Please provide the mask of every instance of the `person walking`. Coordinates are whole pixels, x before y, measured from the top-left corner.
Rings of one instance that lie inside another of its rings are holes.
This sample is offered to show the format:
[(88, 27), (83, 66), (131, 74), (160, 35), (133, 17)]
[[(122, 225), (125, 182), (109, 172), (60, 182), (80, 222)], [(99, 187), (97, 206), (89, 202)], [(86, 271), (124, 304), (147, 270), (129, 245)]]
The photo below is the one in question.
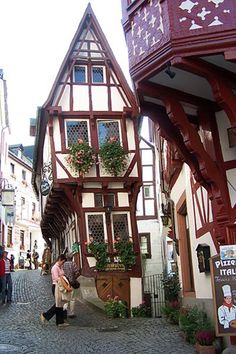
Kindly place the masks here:
[(50, 272), (51, 264), (51, 253), (50, 246), (49, 248), (46, 244), (45, 247), (45, 248), (43, 252), (42, 259), (42, 269), (41, 274), (46, 275)]
[(69, 325), (68, 323), (64, 322), (64, 317), (63, 308), (60, 299), (58, 299), (59, 295), (58, 282), (60, 279), (60, 277), (64, 276), (64, 272), (62, 268), (66, 260), (66, 256), (62, 254), (57, 258), (55, 265), (54, 263), (54, 265), (51, 270), (52, 282), (52, 291), (53, 295), (55, 298), (55, 303), (48, 311), (41, 313), (40, 318), (43, 325), (46, 321), (49, 321), (55, 314), (56, 316), (56, 325), (59, 327), (64, 327)]
[[(11, 303), (12, 301), (12, 283), (11, 272), (10, 259), (7, 258), (8, 251), (3, 251), (3, 257), (5, 264), (5, 294), (2, 294), (3, 303), (5, 303), (6, 296), (7, 298), (7, 303)], [(4, 296), (4, 300), (3, 298)]]
[(67, 303), (64, 305), (64, 309), (68, 310), (68, 317), (70, 318), (74, 318), (76, 317), (75, 312), (75, 304), (76, 290), (80, 285), (77, 279), (80, 275), (81, 274), (79, 269), (75, 262), (73, 262), (73, 255), (68, 255), (67, 257), (67, 261), (64, 263), (63, 268), (65, 275), (69, 281), (70, 284), (73, 289), (72, 292), (71, 300)]
[(29, 250), (27, 250), (26, 261), (26, 265), (25, 267), (29, 269), (27, 270), (32, 270), (32, 264), (31, 255), (31, 251)]
[(15, 258), (13, 254), (11, 254), (10, 257), (10, 268), (11, 272), (14, 272), (14, 262)]
[(2, 302), (2, 304), (5, 304), (5, 262), (3, 258), (3, 253), (1, 249), (0, 252), (0, 290)]
[(32, 258), (35, 270), (36, 269), (38, 269), (38, 261), (39, 255), (37, 251), (35, 251), (35, 248), (33, 251)]

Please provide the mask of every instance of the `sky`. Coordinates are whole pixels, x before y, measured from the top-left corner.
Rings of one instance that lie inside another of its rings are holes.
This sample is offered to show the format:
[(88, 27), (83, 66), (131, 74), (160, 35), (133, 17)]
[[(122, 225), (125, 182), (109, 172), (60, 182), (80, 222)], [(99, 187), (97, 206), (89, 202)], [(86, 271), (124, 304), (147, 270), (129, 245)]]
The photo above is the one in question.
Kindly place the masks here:
[[(0, 67), (4, 73), (4, 78), (7, 82), (8, 94), (8, 106), (11, 134), (9, 144), (22, 143), (24, 146), (34, 144), (34, 138), (29, 137), (29, 119), (36, 117), (37, 107), (42, 106), (46, 100), (48, 96), (57, 74), (89, 1), (85, 0), (0, 0), (1, 17), (0, 22)], [(118, 62), (130, 85), (131, 85), (128, 69), (128, 55), (121, 20), (121, 0), (90, 0), (90, 4)]]

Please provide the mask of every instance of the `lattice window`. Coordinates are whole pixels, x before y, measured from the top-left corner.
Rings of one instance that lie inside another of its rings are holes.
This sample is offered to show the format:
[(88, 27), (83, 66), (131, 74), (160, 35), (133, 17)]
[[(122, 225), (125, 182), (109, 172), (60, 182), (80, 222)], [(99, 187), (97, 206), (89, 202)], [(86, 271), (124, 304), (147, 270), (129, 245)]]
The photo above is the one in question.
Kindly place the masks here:
[(95, 196), (95, 207), (103, 207), (103, 195), (98, 193), (96, 193)]
[(104, 81), (103, 67), (93, 67), (92, 70), (92, 82), (95, 83), (103, 83)]
[(113, 227), (114, 239), (120, 238), (121, 239), (127, 239), (129, 238), (129, 234), (128, 221), (127, 214), (114, 214), (112, 215), (113, 223)]
[(86, 67), (84, 66), (75, 66), (74, 69), (74, 82), (79, 83), (85, 83), (87, 82), (86, 71)]
[(99, 121), (98, 124), (98, 129), (99, 143), (100, 145), (106, 142), (112, 137), (116, 138), (117, 141), (120, 141), (119, 122), (117, 121)]
[(88, 215), (88, 220), (89, 236), (92, 236), (94, 241), (99, 242), (104, 242), (104, 230), (103, 215), (101, 214), (97, 214), (95, 215)]
[(88, 131), (88, 126), (87, 121), (66, 121), (67, 141), (67, 145), (69, 146), (73, 144), (78, 142), (78, 139), (82, 139), (85, 142), (89, 142)]

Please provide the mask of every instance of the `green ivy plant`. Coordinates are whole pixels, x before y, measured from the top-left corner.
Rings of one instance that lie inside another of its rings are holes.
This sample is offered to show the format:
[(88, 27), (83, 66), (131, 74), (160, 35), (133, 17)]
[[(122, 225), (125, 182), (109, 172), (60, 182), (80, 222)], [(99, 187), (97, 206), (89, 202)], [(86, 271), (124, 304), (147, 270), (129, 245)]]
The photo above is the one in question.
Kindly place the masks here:
[(124, 239), (117, 239), (115, 243), (115, 250), (116, 250), (119, 257), (120, 257), (120, 261), (125, 267), (127, 269), (131, 268), (136, 262), (136, 259), (135, 254), (133, 248), (133, 244), (130, 240)]
[(127, 166), (128, 153), (125, 150), (121, 145), (119, 141), (115, 140), (117, 139), (113, 137), (111, 137), (108, 141), (101, 145), (99, 152), (99, 153), (101, 160), (102, 165), (107, 173), (108, 173), (114, 176), (117, 176), (121, 174), (126, 170)]
[(89, 172), (92, 166), (96, 161), (96, 155), (94, 150), (89, 144), (85, 142), (81, 139), (79, 139), (77, 143), (73, 144), (69, 147), (69, 155), (67, 158), (67, 162), (73, 171), (81, 177), (82, 177), (87, 173)]
[(109, 261), (107, 250), (107, 244), (103, 242), (99, 242), (93, 241), (88, 245), (88, 249), (93, 255), (96, 260), (96, 269), (99, 271), (104, 271)]
[(121, 300), (120, 300), (118, 296), (115, 296), (113, 299), (110, 294), (106, 297), (109, 299), (105, 302), (104, 306), (106, 315), (110, 318), (114, 318), (121, 317), (123, 318), (128, 317), (128, 308), (125, 302)]

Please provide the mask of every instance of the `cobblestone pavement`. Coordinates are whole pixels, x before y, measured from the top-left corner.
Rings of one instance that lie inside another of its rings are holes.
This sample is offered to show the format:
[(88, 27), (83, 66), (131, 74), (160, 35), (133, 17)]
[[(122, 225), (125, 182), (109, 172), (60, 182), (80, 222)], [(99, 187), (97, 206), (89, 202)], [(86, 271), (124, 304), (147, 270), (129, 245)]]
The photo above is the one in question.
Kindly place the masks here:
[(78, 317), (74, 319), (69, 319), (70, 325), (63, 329), (58, 329), (55, 324), (55, 317), (45, 325), (41, 324), (39, 318), (40, 313), (48, 309), (53, 303), (53, 298), (51, 292), (51, 281), (50, 276), (40, 276), (40, 272), (36, 270), (29, 271), (23, 270), (12, 273), (13, 279), (13, 303), (4, 306), (0, 306), (0, 354), (5, 353), (38, 354), (85, 354), (161, 354), (165, 353), (172, 354), (190, 354), (195, 353), (194, 348), (183, 340), (177, 326), (170, 325), (163, 319), (141, 319), (137, 318), (129, 319), (108, 319), (101, 311), (96, 310), (81, 302), (77, 302), (77, 313)]

